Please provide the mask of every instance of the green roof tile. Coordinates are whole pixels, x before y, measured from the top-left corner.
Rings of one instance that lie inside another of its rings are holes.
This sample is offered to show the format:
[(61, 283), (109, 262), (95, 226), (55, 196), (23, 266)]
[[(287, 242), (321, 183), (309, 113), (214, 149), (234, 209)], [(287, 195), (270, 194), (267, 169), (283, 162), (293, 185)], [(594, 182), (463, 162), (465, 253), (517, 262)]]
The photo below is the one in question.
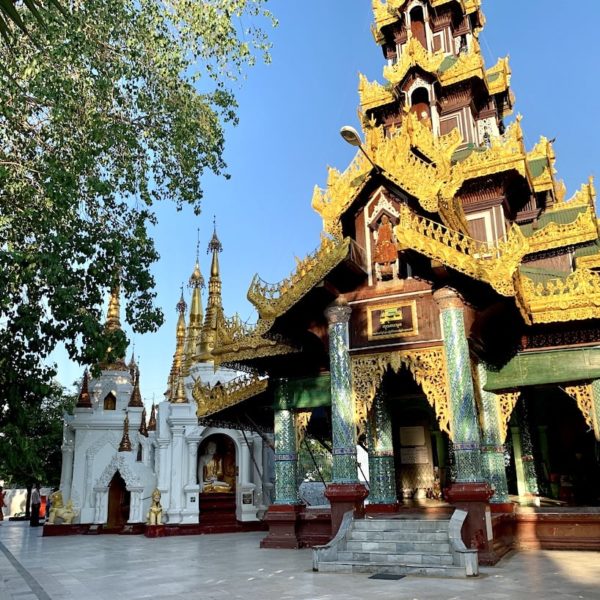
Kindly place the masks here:
[(519, 226), (522, 232), (526, 237), (530, 237), (551, 223), (555, 223), (561, 225), (567, 225), (575, 222), (579, 215), (587, 210), (587, 206), (578, 206), (573, 208), (566, 208), (562, 210), (554, 210), (543, 213), (536, 223), (535, 228), (533, 223), (524, 224)]

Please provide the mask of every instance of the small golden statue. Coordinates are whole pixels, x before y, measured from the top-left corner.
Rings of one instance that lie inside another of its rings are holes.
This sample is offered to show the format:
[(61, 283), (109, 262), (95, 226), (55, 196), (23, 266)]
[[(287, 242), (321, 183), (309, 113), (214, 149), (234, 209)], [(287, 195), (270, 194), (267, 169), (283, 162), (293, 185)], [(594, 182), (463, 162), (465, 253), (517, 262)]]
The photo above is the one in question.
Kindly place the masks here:
[(51, 497), (51, 507), (48, 520), (48, 525), (54, 525), (57, 518), (62, 519), (63, 524), (70, 525), (79, 513), (74, 507), (71, 498), (64, 507), (63, 503), (63, 498), (62, 493), (60, 490), (53, 493)]
[(210, 442), (206, 445), (206, 450), (200, 459), (200, 466), (202, 474), (203, 486), (203, 492), (210, 493), (227, 493), (232, 491), (232, 486), (224, 480), (223, 459), (216, 454), (217, 448), (216, 443)]
[(155, 526), (162, 525), (162, 514), (163, 510), (160, 503), (161, 497), (161, 492), (157, 487), (152, 494), (152, 503), (148, 512), (147, 519), (147, 524), (151, 526)]

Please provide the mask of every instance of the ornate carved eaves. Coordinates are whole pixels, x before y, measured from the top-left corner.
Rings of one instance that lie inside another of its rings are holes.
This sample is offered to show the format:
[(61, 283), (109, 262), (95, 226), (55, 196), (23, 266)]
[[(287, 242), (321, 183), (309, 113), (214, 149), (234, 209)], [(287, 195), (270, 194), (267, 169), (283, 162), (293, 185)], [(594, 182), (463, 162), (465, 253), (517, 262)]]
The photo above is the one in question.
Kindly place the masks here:
[(505, 296), (515, 296), (514, 276), (523, 258), (528, 252), (527, 240), (516, 225), (511, 228), (506, 239), (496, 245), (479, 242), (430, 220), (412, 213), (405, 204), (402, 208), (399, 224), (394, 230), (399, 250), (408, 249), (414, 250), (440, 263), (475, 279), (488, 283), (499, 293)]
[(355, 419), (357, 426), (364, 428), (376, 394), (379, 387), (388, 368), (397, 373), (402, 367), (406, 367), (412, 374), (415, 380), (422, 388), (429, 403), (434, 410), (441, 430), (452, 436), (450, 429), (450, 409), (448, 399), (448, 385), (446, 371), (446, 357), (443, 347), (435, 347), (416, 350), (353, 356), (351, 358), (352, 377), (355, 403)]
[[(530, 247), (529, 252), (534, 253), (545, 251), (556, 248), (580, 244), (598, 239), (598, 231), (597, 220), (594, 209), (588, 205), (572, 223), (562, 224), (552, 222), (527, 239)], [(570, 204), (560, 204), (561, 210), (571, 208)]]
[(497, 64), (489, 69), (485, 73), (485, 78), (490, 95), (500, 94), (509, 90), (512, 73), (509, 64), (509, 58), (506, 57), (499, 60)]
[[(452, 156), (462, 141), (457, 128), (445, 136), (437, 138), (430, 129), (421, 123), (414, 114), (408, 112), (404, 115), (401, 127), (387, 136), (382, 127), (368, 127), (366, 131), (366, 147), (374, 162), (388, 180), (416, 198), (426, 212), (444, 212), (442, 218), (452, 220), (453, 225), (467, 230), (462, 209), (454, 196), (464, 179), (453, 177)], [(352, 204), (372, 174), (373, 167), (360, 152), (344, 173), (330, 167), (326, 189), (315, 188), (312, 203), (313, 209), (323, 218), (325, 231), (335, 235), (339, 233), (341, 217)], [(420, 155), (414, 153), (415, 148)]]
[(297, 353), (300, 349), (275, 337), (269, 337), (268, 333), (275, 320), (260, 319), (255, 327), (249, 327), (242, 323), (237, 316), (232, 319), (223, 319), (217, 326), (216, 343), (212, 354), (214, 361), (215, 368), (223, 364), (242, 364), (247, 361), (276, 356)]
[(391, 85), (397, 85), (403, 82), (410, 70), (419, 67), (424, 71), (431, 74), (437, 74), (446, 57), (444, 52), (440, 51), (433, 53), (428, 52), (421, 43), (408, 31), (408, 42), (403, 48), (399, 59), (395, 64), (385, 66), (383, 72), (384, 77)]
[[(372, 0), (372, 5), (375, 21), (375, 29), (378, 34), (383, 27), (398, 21), (400, 17), (399, 13), (405, 6), (409, 0)], [(461, 6), (465, 15), (468, 15), (481, 9), (481, 0), (431, 0), (431, 5), (434, 9), (453, 2), (458, 2)]]
[(207, 417), (215, 414), (225, 409), (236, 405), (265, 391), (268, 386), (268, 379), (254, 374), (249, 374), (238, 377), (223, 385), (219, 384), (212, 387), (204, 384), (198, 379), (195, 383), (192, 391), (192, 395), (197, 405), (197, 417), (202, 418)]
[(587, 269), (577, 269), (565, 279), (552, 279), (544, 283), (536, 283), (531, 279), (521, 273), (516, 279), (521, 311), (527, 322), (535, 324), (573, 321), (600, 318), (600, 274)]
[(393, 103), (396, 99), (392, 90), (376, 82), (369, 82), (367, 78), (362, 74), (359, 74), (359, 93), (360, 103), (363, 111), (366, 111)]
[(248, 299), (256, 308), (262, 320), (273, 320), (287, 311), (294, 305), (316, 285), (334, 268), (338, 265), (348, 256), (352, 240), (348, 238), (341, 240), (332, 238), (328, 236), (322, 236), (321, 245), (318, 250), (301, 260), (297, 259), (296, 270), (287, 278), (276, 284), (268, 284), (255, 275), (247, 294)]
[(586, 423), (590, 429), (593, 429), (596, 439), (600, 442), (600, 425), (595, 418), (594, 401), (594, 391), (592, 382), (564, 387), (566, 392), (566, 393), (576, 401), (577, 405), (584, 417)]
[(508, 391), (497, 394), (497, 400), (499, 404), (500, 428), (501, 440), (503, 444), (506, 440), (508, 431), (508, 425), (513, 411), (521, 394), (521, 391)]
[(294, 415), (295, 421), (296, 443), (296, 448), (300, 449), (300, 447), (305, 438), (307, 429), (312, 415), (312, 410), (307, 410), (303, 411), (296, 411)]

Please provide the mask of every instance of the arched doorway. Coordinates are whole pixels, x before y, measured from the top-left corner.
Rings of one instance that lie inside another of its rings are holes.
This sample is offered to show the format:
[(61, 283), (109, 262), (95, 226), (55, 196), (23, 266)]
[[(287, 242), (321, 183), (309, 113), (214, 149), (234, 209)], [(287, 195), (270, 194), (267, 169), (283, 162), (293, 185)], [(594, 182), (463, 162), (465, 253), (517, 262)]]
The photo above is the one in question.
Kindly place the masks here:
[(108, 508), (107, 529), (120, 529), (124, 527), (129, 517), (130, 509), (130, 493), (126, 488), (126, 484), (119, 471), (116, 471), (109, 485), (108, 496)]
[(236, 447), (232, 438), (222, 433), (215, 433), (204, 439), (199, 447), (197, 472), (200, 489), (199, 508), (200, 513), (199, 518), (200, 524), (212, 527), (226, 527), (236, 522), (236, 484), (238, 469), (236, 458)]
[(422, 7), (417, 6), (410, 11), (411, 33), (421, 44), (427, 50), (427, 38), (425, 24), (424, 12)]

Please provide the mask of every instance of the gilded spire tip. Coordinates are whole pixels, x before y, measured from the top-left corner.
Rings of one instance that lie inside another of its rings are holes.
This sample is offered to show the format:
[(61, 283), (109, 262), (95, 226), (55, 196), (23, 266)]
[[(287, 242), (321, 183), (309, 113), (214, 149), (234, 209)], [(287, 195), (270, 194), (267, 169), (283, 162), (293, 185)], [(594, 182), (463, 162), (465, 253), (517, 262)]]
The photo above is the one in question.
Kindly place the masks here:
[(217, 253), (222, 252), (222, 245), (217, 235), (216, 226), (216, 216), (213, 216), (213, 234), (208, 246), (207, 253), (208, 255), (210, 252)]

